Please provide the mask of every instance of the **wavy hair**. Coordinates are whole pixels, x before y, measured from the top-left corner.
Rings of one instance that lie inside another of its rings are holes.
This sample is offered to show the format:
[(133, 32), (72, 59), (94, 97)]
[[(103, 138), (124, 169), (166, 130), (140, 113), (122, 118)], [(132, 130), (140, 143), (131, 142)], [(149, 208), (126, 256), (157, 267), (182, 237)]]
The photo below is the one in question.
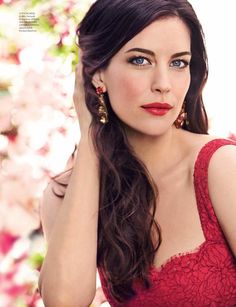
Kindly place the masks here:
[(191, 45), (192, 59), (190, 64), (191, 82), (185, 99), (189, 123), (182, 128), (200, 134), (207, 134), (208, 128), (208, 121), (202, 99), (202, 91), (208, 76), (208, 70), (207, 59), (202, 28), (192, 7), (186, 0), (97, 0), (91, 7), (77, 28), (78, 44), (82, 51), (83, 74), (86, 104), (92, 115), (91, 132), (94, 145), (100, 161), (100, 185), (99, 208), (97, 265), (104, 271), (107, 280), (109, 291), (116, 300), (120, 302), (130, 299), (136, 294), (132, 286), (134, 279), (138, 278), (147, 289), (150, 285), (148, 274), (149, 268), (153, 263), (155, 254), (161, 242), (161, 230), (154, 218), (156, 210), (158, 195), (158, 189), (151, 177), (145, 165), (138, 158), (129, 143), (120, 120), (113, 111), (107, 93), (104, 93), (109, 115), (109, 122), (105, 125), (99, 123), (97, 94), (92, 84), (93, 75), (98, 70), (107, 68), (112, 57), (131, 39), (151, 23), (159, 19), (174, 16), (179, 17), (187, 26), (191, 34)]

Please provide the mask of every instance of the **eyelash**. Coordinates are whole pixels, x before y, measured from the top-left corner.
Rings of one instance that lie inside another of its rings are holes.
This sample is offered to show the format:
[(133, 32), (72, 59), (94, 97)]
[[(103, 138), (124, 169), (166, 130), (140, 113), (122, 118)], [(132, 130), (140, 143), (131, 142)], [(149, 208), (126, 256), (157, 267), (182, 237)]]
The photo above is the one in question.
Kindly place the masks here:
[[(135, 57), (131, 57), (128, 61), (130, 63), (136, 66), (143, 67), (141, 66), (145, 66), (148, 64), (137, 64), (133, 63), (133, 61), (139, 59), (143, 59), (149, 62), (149, 64), (151, 64), (150, 60), (148, 58), (141, 56), (133, 56)], [(181, 59), (176, 59), (174, 60), (170, 63), (177, 62), (181, 62), (185, 65), (182, 67), (178, 67), (177, 65), (177, 68), (182, 69), (186, 68), (189, 64), (189, 62), (185, 60)]]

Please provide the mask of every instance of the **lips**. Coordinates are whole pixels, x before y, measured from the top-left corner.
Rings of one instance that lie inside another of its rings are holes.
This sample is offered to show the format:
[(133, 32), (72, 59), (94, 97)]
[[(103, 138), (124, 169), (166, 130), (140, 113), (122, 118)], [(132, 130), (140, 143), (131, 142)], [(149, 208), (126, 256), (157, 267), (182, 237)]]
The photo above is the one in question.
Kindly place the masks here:
[(146, 111), (153, 115), (160, 116), (164, 116), (171, 108), (172, 110), (172, 106), (167, 103), (161, 103), (157, 102), (159, 103), (154, 103), (143, 105), (142, 108)]
[(151, 108), (164, 109), (168, 109), (168, 110), (172, 108), (172, 106), (167, 103), (150, 103), (152, 104), (147, 104), (142, 106), (142, 108)]

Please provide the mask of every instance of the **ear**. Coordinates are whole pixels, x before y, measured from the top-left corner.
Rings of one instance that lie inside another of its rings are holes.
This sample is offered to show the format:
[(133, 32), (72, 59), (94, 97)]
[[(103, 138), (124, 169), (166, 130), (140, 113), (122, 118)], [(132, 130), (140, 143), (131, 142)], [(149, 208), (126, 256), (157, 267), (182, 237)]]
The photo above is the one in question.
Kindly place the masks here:
[(93, 84), (95, 88), (100, 87), (102, 88), (104, 93), (108, 90), (107, 89), (104, 81), (103, 80), (103, 73), (101, 71), (97, 71), (93, 76), (92, 80), (92, 84)]

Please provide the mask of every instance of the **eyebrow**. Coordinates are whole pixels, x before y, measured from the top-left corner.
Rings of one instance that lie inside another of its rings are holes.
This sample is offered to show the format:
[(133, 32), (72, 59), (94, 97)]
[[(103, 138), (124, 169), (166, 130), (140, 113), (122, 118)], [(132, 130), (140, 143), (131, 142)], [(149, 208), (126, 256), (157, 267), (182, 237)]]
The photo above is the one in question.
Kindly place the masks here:
[[(145, 53), (154, 57), (155, 55), (156, 54), (152, 51), (147, 49), (139, 48), (133, 48), (125, 52), (128, 53), (133, 51), (142, 52), (140, 53)], [(171, 59), (174, 58), (181, 56), (187, 55), (191, 56), (191, 52), (187, 51), (183, 51), (185, 52), (180, 52), (176, 53), (171, 56)]]

